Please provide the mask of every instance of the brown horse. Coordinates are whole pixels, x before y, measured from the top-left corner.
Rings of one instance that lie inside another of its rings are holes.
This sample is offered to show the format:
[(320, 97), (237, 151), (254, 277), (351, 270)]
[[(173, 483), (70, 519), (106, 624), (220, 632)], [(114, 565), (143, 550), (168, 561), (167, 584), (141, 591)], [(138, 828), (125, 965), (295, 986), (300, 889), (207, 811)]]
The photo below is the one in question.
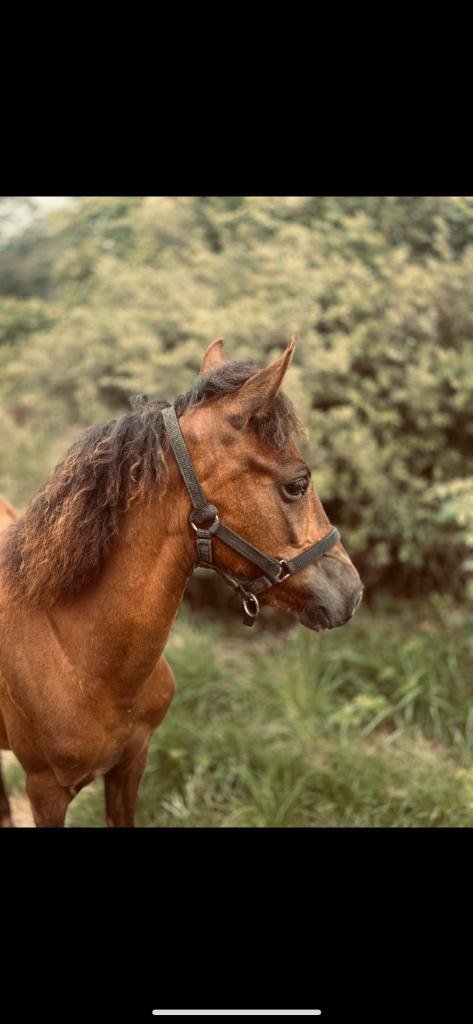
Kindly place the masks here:
[[(163, 719), (174, 695), (174, 677), (162, 654), (196, 560), (195, 535), (189, 525), (190, 500), (166, 436), (159, 403), (145, 401), (122, 418), (84, 432), (28, 507), (22, 519), (4, 534), (0, 563), (0, 748), (12, 748), (26, 772), (28, 793), (37, 827), (63, 827), (69, 801), (96, 776), (104, 775), (108, 826), (132, 827), (137, 796), (152, 733)], [(251, 364), (224, 361), (222, 339), (215, 340), (206, 351), (195, 388), (175, 401), (176, 413), (202, 487), (227, 524), (265, 552), (289, 559), (325, 535), (330, 524), (310, 481), (308, 469), (294, 442), (304, 432), (289, 401), (279, 392), (294, 351), (294, 339), (280, 358), (260, 372)], [(316, 629), (341, 625), (351, 617), (361, 598), (361, 580), (340, 542), (324, 558), (264, 592), (265, 601), (295, 614), (307, 626)], [(215, 538), (215, 562), (227, 572), (254, 580), (258, 570)]]

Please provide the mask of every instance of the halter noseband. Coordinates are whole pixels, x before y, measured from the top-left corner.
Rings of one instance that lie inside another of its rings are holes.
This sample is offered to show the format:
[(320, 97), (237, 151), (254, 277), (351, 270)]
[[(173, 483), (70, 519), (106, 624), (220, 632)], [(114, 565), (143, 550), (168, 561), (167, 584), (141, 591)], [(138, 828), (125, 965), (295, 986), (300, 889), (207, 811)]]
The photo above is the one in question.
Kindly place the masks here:
[[(241, 596), (244, 610), (243, 623), (252, 626), (259, 612), (258, 594), (318, 560), (341, 538), (338, 531), (334, 526), (323, 539), (306, 549), (294, 559), (276, 559), (264, 553), (220, 521), (217, 508), (206, 499), (198, 479), (173, 406), (162, 409), (164, 425), (175, 457), (193, 506), (190, 515), (190, 524), (196, 533), (197, 549), (196, 566), (211, 569), (224, 578)], [(252, 581), (242, 583), (213, 563), (212, 538), (216, 537), (263, 571), (263, 575)]]

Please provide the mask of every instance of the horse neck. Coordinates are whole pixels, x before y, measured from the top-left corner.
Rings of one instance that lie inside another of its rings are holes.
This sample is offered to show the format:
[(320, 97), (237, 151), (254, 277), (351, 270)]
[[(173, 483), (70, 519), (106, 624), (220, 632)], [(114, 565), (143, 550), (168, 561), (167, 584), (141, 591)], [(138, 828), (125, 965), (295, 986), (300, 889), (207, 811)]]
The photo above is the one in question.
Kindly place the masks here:
[(120, 695), (128, 697), (140, 689), (160, 658), (181, 603), (187, 579), (192, 571), (194, 556), (187, 520), (187, 502), (181, 491), (175, 495), (172, 478), (163, 498), (130, 509), (125, 515), (118, 535), (97, 582), (72, 600), (56, 608), (49, 614), (50, 624), (69, 662), (78, 674), (101, 687), (107, 686)]

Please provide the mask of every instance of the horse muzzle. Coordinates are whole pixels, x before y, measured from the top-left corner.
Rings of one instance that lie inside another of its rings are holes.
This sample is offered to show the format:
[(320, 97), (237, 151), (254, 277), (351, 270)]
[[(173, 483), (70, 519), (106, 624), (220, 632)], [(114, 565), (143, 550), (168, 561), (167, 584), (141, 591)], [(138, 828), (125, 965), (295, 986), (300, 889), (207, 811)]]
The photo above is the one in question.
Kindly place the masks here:
[(327, 566), (319, 565), (317, 573), (317, 578), (304, 606), (298, 614), (299, 621), (305, 626), (317, 631), (336, 628), (345, 624), (353, 617), (362, 600), (363, 588), (360, 578), (354, 566), (350, 563), (333, 558)]

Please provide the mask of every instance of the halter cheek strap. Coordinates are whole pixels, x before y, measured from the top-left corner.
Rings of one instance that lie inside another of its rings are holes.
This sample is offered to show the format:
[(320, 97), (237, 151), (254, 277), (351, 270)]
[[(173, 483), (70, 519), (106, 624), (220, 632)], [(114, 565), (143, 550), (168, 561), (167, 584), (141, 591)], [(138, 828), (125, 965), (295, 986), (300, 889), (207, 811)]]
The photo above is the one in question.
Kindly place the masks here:
[[(192, 503), (190, 523), (196, 534), (197, 552), (196, 566), (214, 570), (239, 593), (242, 599), (244, 612), (243, 623), (252, 626), (259, 611), (258, 594), (320, 559), (341, 538), (338, 531), (334, 526), (323, 539), (306, 549), (293, 559), (277, 559), (264, 553), (219, 520), (218, 508), (207, 500), (197, 476), (173, 406), (162, 409), (163, 421), (173, 452)], [(240, 581), (216, 565), (213, 560), (212, 539), (218, 538), (262, 571), (262, 575), (251, 581)]]

